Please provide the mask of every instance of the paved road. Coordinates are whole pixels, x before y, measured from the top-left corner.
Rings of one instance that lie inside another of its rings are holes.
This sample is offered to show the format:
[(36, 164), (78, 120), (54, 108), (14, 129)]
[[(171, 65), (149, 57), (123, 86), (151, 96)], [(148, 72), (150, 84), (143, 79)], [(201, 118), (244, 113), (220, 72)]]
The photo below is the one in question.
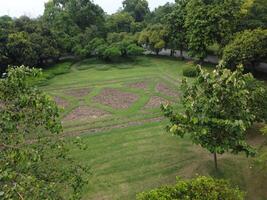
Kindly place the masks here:
[[(210, 55), (208, 55), (206, 59), (203, 61), (214, 64), (218, 64), (220, 60), (219, 60), (218, 56)], [(267, 63), (260, 63), (256, 68), (257, 71), (261, 72), (266, 73), (267, 76)], [(170, 52), (171, 53), (170, 49), (166, 49), (162, 50), (159, 54), (165, 56), (170, 56)], [(189, 56), (188, 55), (186, 51), (183, 53), (185, 58), (189, 60), (194, 60)], [(173, 55), (176, 57), (181, 57), (180, 52), (181, 51), (175, 51), (177, 52)], [(148, 52), (146, 53), (154, 54), (156, 53)]]

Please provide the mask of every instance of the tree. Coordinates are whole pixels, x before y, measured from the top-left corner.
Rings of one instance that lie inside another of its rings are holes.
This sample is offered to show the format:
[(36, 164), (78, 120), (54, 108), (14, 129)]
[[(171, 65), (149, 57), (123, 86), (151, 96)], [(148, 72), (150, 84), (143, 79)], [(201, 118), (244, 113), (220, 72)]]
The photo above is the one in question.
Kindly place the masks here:
[(167, 42), (168, 32), (166, 27), (160, 24), (155, 24), (157, 25), (151, 25), (149, 26), (144, 30), (140, 33), (138, 41), (139, 44), (144, 45), (154, 52), (158, 55), (161, 50), (166, 47)]
[(188, 48), (188, 54), (202, 61), (208, 54), (207, 47), (215, 43), (217, 43), (222, 47), (226, 45), (237, 27), (241, 6), (242, 4), (240, 0), (223, 1), (219, 0), (212, 1), (200, 0), (190, 0), (187, 4), (186, 8), (187, 16), (186, 14), (185, 26), (187, 30)]
[(35, 65), (37, 60), (37, 55), (33, 48), (33, 44), (31, 41), (30, 35), (26, 32), (15, 32), (17, 33), (12, 33), (8, 35), (7, 47), (8, 51), (8, 57), (12, 60), (12, 64), (17, 65), (23, 64), (31, 66)]
[(248, 29), (254, 29), (261, 28), (266, 29), (267, 27), (267, 1), (265, 0), (246, 0), (244, 5), (243, 8), (244, 9), (242, 13), (243, 15), (241, 21), (241, 30)]
[[(80, 194), (86, 181), (82, 176), (89, 170), (75, 162), (68, 154), (68, 150), (66, 140), (58, 135), (62, 129), (59, 116), (59, 110), (55, 103), (50, 97), (31, 85), (29, 80), (39, 75), (41, 71), (22, 66), (21, 67), (11, 68), (8, 69), (7, 75), (4, 79), (0, 79), (0, 161), (0, 196), (2, 200), (15, 199), (80, 199)], [(77, 139), (78, 145), (82, 145)]]
[(263, 59), (267, 58), (267, 29), (265, 30), (260, 29), (257, 29), (253, 30), (247, 30), (243, 32), (236, 34), (233, 40), (224, 48), (223, 53), (222, 59), (226, 65), (234, 69), (237, 65), (242, 64), (248, 69), (254, 71), (257, 64), (261, 62)]
[(10, 62), (10, 60), (8, 56), (8, 47), (7, 49), (8, 36), (9, 34), (14, 32), (14, 21), (8, 16), (4, 16), (0, 17), (0, 44), (1, 42), (0, 49), (0, 74), (5, 71), (7, 66)]
[(147, 14), (150, 12), (149, 9), (147, 0), (124, 0), (123, 3), (123, 11), (127, 12), (134, 18), (136, 22), (142, 22)]
[(76, 50), (84, 47), (79, 47), (79, 41), (77, 41), (77, 36), (82, 34), (89, 29), (93, 30), (93, 33), (98, 37), (103, 36), (105, 19), (104, 18), (104, 11), (100, 7), (89, 0), (53, 0), (45, 3), (45, 9), (43, 17), (43, 20), (54, 34), (56, 35), (57, 41), (61, 48), (63, 53), (72, 53)]
[(125, 32), (131, 32), (132, 28), (131, 27), (135, 20), (129, 13), (125, 12), (119, 12), (114, 14), (109, 17), (108, 18), (106, 22), (107, 30), (108, 28), (109, 32), (118, 32), (116, 33)]
[(192, 85), (191, 85), (184, 81), (182, 88), (184, 92), (183, 101), (184, 109), (184, 113), (176, 113), (171, 106), (167, 106), (163, 107), (164, 112), (166, 117), (170, 119), (169, 131), (174, 134), (182, 137), (186, 134), (190, 134), (193, 143), (198, 144), (209, 151), (214, 154), (215, 167), (217, 170), (217, 154), (222, 154), (229, 151), (236, 154), (240, 152), (245, 152), (247, 156), (255, 155), (254, 149), (245, 142), (246, 130), (256, 121), (258, 121), (257, 114), (253, 108), (255, 100), (259, 97), (258, 92), (263, 93), (264, 89), (260, 87), (260, 91), (249, 90), (251, 81), (253, 81), (253, 76), (250, 74), (243, 74), (243, 68), (239, 67), (233, 72), (220, 65), (213, 72), (209, 73), (204, 72), (200, 67), (199, 71), (199, 75)]
[(183, 59), (183, 50), (185, 50), (187, 45), (186, 38), (185, 17), (186, 19), (186, 5), (188, 1), (189, 0), (178, 0), (180, 1), (176, 1), (176, 3), (173, 9), (172, 8), (173, 11), (166, 15), (165, 19), (167, 20), (167, 26), (169, 34), (169, 38), (168, 47), (173, 50), (172, 51), (172, 55), (175, 49), (179, 49), (180, 51), (180, 55)]
[(173, 12), (175, 5), (174, 3), (169, 3), (169, 2), (162, 6), (160, 6), (153, 11), (148, 14), (145, 19), (145, 22), (151, 24), (155, 24), (159, 23), (163, 24), (166, 23), (165, 18), (165, 16)]
[(178, 179), (176, 185), (172, 186), (167, 186), (152, 190), (148, 192), (144, 192), (137, 195), (137, 200), (168, 200), (179, 199), (184, 200), (188, 199), (193, 200), (219, 200), (217, 199), (226, 200), (244, 200), (244, 193), (240, 191), (237, 187), (233, 187), (230, 183), (224, 180), (218, 180), (208, 177), (199, 177), (189, 180), (182, 180)]

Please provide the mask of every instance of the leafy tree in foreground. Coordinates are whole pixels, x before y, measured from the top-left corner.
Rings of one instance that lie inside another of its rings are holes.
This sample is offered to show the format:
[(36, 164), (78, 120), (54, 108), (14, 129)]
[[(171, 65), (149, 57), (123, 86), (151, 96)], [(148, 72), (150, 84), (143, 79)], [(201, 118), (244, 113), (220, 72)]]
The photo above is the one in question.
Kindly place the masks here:
[(36, 69), (30, 69), (23, 66), (15, 68), (9, 68), (7, 75), (4, 79), (0, 79), (0, 183), (0, 199), (6, 200), (11, 199), (29, 200), (44, 199), (80, 199), (80, 193), (83, 187), (86, 182), (82, 175), (88, 170), (79, 164), (74, 164), (74, 160), (68, 155), (67, 143), (57, 135), (62, 129), (59, 117), (59, 111), (54, 101), (44, 93), (29, 84), (28, 78), (32, 78), (39, 75), (40, 71)]
[(234, 68), (239, 64), (243, 64), (246, 68), (251, 70), (255, 70), (256, 65), (264, 59), (267, 58), (267, 29), (265, 30), (260, 29), (257, 29), (253, 30), (247, 30), (243, 32), (236, 34), (236, 35), (232, 42), (231, 42), (224, 48), (223, 52), (223, 56), (222, 58), (227, 66)]
[(152, 190), (148, 192), (141, 193), (137, 195), (137, 200), (171, 200), (175, 199), (184, 200), (239, 200), (244, 200), (244, 193), (237, 188), (230, 185), (227, 181), (223, 180), (218, 180), (208, 177), (198, 177), (191, 180), (178, 180), (175, 186), (167, 186)]
[(167, 127), (170, 132), (181, 137), (182, 137), (186, 134), (190, 134), (193, 143), (200, 145), (209, 151), (214, 154), (215, 167), (217, 170), (217, 154), (222, 154), (229, 151), (236, 154), (240, 152), (245, 152), (247, 156), (251, 156), (255, 155), (254, 149), (247, 144), (245, 139), (246, 131), (254, 122), (259, 120), (256, 111), (254, 101), (259, 97), (259, 93), (264, 93), (264, 88), (258, 88), (258, 90), (250, 90), (250, 84), (254, 77), (250, 74), (243, 74), (243, 68), (239, 67), (233, 72), (228, 69), (224, 69), (223, 66), (218, 66), (213, 72), (208, 73), (199, 68), (199, 75), (192, 85), (188, 84), (184, 79), (182, 88), (184, 92), (183, 102), (184, 108), (184, 113), (176, 113), (172, 107), (168, 106), (164, 106), (163, 109), (166, 117), (170, 118), (170, 125)]

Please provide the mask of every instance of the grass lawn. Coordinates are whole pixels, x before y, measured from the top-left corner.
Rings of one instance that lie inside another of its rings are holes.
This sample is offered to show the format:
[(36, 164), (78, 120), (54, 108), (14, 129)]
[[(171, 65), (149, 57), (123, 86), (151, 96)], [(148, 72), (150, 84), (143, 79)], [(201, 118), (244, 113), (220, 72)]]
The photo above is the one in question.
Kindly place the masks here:
[[(229, 179), (232, 183), (237, 185), (247, 193), (247, 200), (267, 200), (267, 174), (259, 169), (254, 163), (254, 158), (246, 158), (244, 154), (236, 155), (225, 154), (219, 157), (219, 172), (215, 174), (212, 157), (208, 152), (197, 146), (192, 144), (188, 138), (181, 139), (166, 133), (164, 129), (167, 123), (159, 109), (160, 103), (171, 102), (178, 110), (182, 108), (179, 102), (179, 86), (182, 79), (182, 70), (192, 64), (174, 59), (150, 57), (140, 57), (133, 61), (113, 63), (103, 63), (95, 59), (89, 59), (75, 64), (63, 63), (45, 72), (45, 77), (41, 78), (42, 89), (54, 96), (59, 105), (65, 108), (62, 112), (62, 118), (64, 129), (64, 134), (73, 136), (77, 135), (82, 136), (83, 140), (88, 146), (87, 150), (83, 151), (73, 148), (72, 152), (80, 162), (87, 164), (91, 167), (92, 174), (88, 174), (90, 181), (84, 192), (84, 199), (135, 199), (136, 193), (163, 185), (175, 183), (176, 176), (188, 178), (198, 175), (208, 175), (216, 177)], [(266, 138), (260, 136), (256, 127), (250, 131), (249, 141), (259, 147), (265, 148), (264, 142)]]

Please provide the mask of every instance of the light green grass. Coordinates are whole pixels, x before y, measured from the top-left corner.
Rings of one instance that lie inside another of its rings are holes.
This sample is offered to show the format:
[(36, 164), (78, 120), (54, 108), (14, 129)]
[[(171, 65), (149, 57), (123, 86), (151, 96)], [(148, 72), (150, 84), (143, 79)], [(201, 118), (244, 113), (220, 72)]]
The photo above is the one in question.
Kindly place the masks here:
[[(95, 59), (90, 59), (74, 64), (64, 63), (57, 66), (44, 73), (53, 74), (58, 71), (64, 72), (44, 79), (42, 88), (52, 95), (61, 97), (69, 102), (69, 106), (62, 112), (62, 117), (66, 116), (74, 109), (80, 105), (92, 106), (110, 113), (108, 117), (84, 121), (78, 120), (63, 123), (65, 134), (71, 133), (75, 135), (81, 135), (83, 140), (89, 146), (85, 152), (72, 147), (72, 154), (81, 162), (90, 166), (93, 174), (88, 174), (90, 181), (84, 192), (84, 200), (91, 199), (135, 199), (136, 193), (166, 184), (174, 184), (176, 176), (188, 178), (198, 175), (209, 175), (229, 179), (232, 183), (240, 186), (247, 194), (247, 200), (267, 200), (267, 175), (255, 166), (252, 158), (247, 158), (243, 155), (226, 155), (219, 157), (219, 173), (214, 172), (212, 156), (206, 151), (190, 142), (189, 138), (180, 139), (165, 132), (166, 120), (154, 123), (152, 119), (162, 116), (160, 108), (143, 109), (151, 96), (160, 96), (173, 102), (178, 111), (182, 109), (179, 99), (159, 93), (155, 89), (156, 84), (161, 82), (174, 89), (179, 93), (179, 88), (183, 70), (192, 64), (173, 59), (150, 57), (140, 57), (135, 60), (116, 63), (104, 63)], [(136, 94), (140, 99), (127, 109), (115, 109), (93, 101), (94, 97), (100, 93), (105, 88), (112, 88)], [(66, 90), (76, 89), (79, 88), (90, 88), (90, 93), (81, 99), (66, 95)], [(147, 90), (129, 88), (127, 84), (146, 80), (150, 84)], [(249, 139), (259, 144), (257, 128), (250, 130), (255, 135)]]

